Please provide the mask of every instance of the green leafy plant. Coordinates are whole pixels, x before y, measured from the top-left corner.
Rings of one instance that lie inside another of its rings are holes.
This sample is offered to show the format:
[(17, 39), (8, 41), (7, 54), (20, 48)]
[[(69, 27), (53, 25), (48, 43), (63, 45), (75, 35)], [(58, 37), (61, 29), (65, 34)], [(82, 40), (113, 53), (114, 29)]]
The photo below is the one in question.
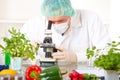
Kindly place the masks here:
[(112, 43), (108, 43), (108, 47), (106, 48), (101, 49), (97, 49), (96, 47), (91, 48), (93, 49), (88, 48), (87, 50), (87, 54), (86, 54), (88, 59), (93, 58), (91, 57), (95, 57), (94, 64), (95, 67), (97, 67), (107, 70), (111, 70), (120, 71), (120, 42), (114, 41), (110, 42)]
[(10, 34), (11, 35), (10, 38), (6, 37), (3, 38), (4, 43), (5, 41), (5, 46), (4, 46), (0, 44), (0, 48), (2, 48), (2, 53), (4, 54), (6, 51), (10, 53), (11, 57), (21, 57), (21, 58), (25, 56), (26, 56), (31, 59), (33, 60), (35, 58), (34, 54), (35, 56), (35, 52), (36, 54), (38, 50), (38, 47), (36, 47), (32, 46), (32, 45), (29, 40), (25, 38), (25, 34), (23, 34), (19, 31), (21, 30), (17, 30), (13, 28), (11, 30), (9, 29), (8, 31)]

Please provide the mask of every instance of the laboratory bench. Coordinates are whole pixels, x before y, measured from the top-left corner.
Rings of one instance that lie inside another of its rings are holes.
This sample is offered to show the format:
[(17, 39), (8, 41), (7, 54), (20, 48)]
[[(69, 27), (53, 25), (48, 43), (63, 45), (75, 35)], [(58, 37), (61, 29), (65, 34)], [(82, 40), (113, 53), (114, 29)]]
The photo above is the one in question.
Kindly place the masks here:
[[(63, 80), (70, 80), (69, 76), (69, 72), (70, 73), (74, 70), (81, 74), (85, 73), (90, 74), (95, 74), (99, 79), (100, 80), (105, 80), (104, 74), (105, 76), (105, 71), (101, 69), (96, 68), (87, 64), (79, 63), (78, 64), (74, 63), (63, 63), (65, 64), (61, 63), (59, 64), (58, 65), (60, 69), (62, 74)], [(29, 63), (23, 63), (22, 67), (22, 71), (20, 73), (22, 74), (17, 74), (19, 75), (15, 77), (18, 78), (16, 77), (24, 77), (22, 78), (18, 79), (20, 80), (25, 80), (25, 76), (23, 75), (25, 75), (25, 71), (27, 68), (28, 67), (32, 65)], [(45, 67), (42, 67), (42, 69), (45, 69)], [(10, 79), (6, 79), (4, 80), (8, 80)], [(17, 79), (15, 79), (17, 80), (19, 80)]]

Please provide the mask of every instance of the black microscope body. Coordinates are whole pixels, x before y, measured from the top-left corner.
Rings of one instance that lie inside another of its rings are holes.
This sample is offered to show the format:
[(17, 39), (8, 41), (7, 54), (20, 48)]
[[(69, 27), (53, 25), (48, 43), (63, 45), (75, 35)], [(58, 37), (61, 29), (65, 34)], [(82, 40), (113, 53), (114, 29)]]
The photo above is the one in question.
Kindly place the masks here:
[(44, 49), (43, 50), (45, 53), (45, 58), (41, 59), (40, 60), (40, 66), (43, 67), (50, 67), (56, 65), (57, 65), (57, 63), (55, 59), (53, 59), (52, 54), (53, 52), (57, 52), (57, 48), (56, 50), (55, 45), (52, 41), (52, 36), (51, 29), (52, 23), (50, 20), (48, 23), (48, 27), (46, 31), (45, 32), (45, 37), (43, 41), (43, 44), (42, 42), (40, 47)]

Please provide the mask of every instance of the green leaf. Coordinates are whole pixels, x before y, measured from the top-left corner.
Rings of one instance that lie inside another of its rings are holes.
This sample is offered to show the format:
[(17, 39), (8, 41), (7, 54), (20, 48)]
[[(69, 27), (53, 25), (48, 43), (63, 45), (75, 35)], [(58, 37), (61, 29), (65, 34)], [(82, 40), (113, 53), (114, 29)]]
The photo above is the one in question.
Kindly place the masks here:
[[(35, 57), (34, 53), (37, 53), (38, 49), (39, 48), (35, 48), (35, 49), (33, 48), (35, 47), (31, 45), (30, 40), (26, 39), (25, 34), (23, 34), (19, 31), (21, 30), (17, 30), (13, 28), (10, 30), (9, 28), (8, 32), (10, 33), (11, 37), (10, 38), (6, 37), (3, 38), (3, 42), (4, 41), (6, 45), (4, 46), (0, 45), (0, 48), (4, 50), (1, 51), (5, 52), (7, 48), (7, 50), (11, 53), (9, 54), (13, 57), (24, 57), (24, 55), (28, 56), (28, 58), (32, 59), (36, 58)], [(33, 49), (34, 49), (36, 51), (33, 51)]]
[(95, 50), (97, 48), (94, 46), (93, 45), (92, 50)]
[(89, 48), (87, 48), (86, 55), (88, 59), (92, 58), (94, 55), (94, 51), (96, 48), (97, 47), (93, 47), (92, 50)]
[(1, 44), (0, 47), (0, 48), (5, 49)]

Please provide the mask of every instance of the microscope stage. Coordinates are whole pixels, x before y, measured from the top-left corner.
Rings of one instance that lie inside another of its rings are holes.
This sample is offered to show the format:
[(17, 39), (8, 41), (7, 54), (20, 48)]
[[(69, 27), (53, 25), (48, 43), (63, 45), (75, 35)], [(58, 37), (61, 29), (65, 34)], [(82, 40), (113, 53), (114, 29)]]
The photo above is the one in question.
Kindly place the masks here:
[(41, 58), (39, 62), (40, 62), (40, 66), (43, 67), (49, 67), (57, 65), (57, 61), (56, 63), (55, 59), (49, 58)]

